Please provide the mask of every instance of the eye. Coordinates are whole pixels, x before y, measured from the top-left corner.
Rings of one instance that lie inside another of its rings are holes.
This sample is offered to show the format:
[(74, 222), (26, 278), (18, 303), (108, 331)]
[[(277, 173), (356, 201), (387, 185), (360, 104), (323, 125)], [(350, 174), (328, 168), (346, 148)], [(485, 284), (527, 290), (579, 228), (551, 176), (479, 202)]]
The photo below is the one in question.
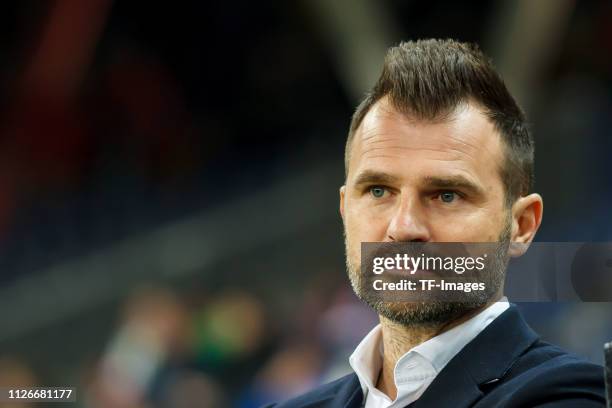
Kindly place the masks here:
[(380, 186), (373, 186), (369, 188), (370, 194), (375, 198), (382, 198), (384, 195), (386, 190), (384, 187)]
[(439, 194), (439, 196), (440, 200), (445, 203), (449, 203), (453, 202), (457, 198), (457, 194), (455, 192), (451, 191), (444, 191)]

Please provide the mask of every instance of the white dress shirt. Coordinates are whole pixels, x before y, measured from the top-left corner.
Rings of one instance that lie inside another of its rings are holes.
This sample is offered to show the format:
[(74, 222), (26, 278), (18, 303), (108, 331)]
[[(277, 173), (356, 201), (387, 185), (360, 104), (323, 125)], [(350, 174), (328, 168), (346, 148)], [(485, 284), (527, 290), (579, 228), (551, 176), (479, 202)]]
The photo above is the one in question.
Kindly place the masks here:
[(389, 408), (404, 407), (418, 399), (448, 362), (486, 327), (509, 307), (508, 299), (504, 297), (498, 301), (470, 319), (455, 327), (414, 347), (402, 356), (397, 362), (394, 368), (394, 380), (397, 391), (397, 397), (393, 401), (385, 394), (376, 388), (376, 383), (382, 366), (383, 346), (381, 325), (377, 325), (361, 342), (350, 357), (349, 362), (359, 379), (365, 400), (364, 408)]

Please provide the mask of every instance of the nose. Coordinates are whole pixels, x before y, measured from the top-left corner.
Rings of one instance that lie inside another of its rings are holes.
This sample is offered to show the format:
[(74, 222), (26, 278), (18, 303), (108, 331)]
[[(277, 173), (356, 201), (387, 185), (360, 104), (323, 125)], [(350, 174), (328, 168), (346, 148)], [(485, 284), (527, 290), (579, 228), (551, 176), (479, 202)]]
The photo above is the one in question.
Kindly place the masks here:
[(416, 199), (402, 197), (400, 204), (396, 210), (388, 226), (387, 233), (387, 239), (393, 242), (427, 242), (431, 240), (430, 231), (427, 224), (423, 210)]

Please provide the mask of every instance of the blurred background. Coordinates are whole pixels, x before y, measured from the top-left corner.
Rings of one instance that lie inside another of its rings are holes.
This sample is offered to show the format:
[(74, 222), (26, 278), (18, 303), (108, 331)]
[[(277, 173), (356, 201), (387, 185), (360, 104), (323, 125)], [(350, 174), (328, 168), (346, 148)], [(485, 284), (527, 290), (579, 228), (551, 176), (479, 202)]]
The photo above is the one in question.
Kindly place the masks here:
[[(77, 386), (77, 407), (251, 407), (286, 398), (350, 371), (347, 356), (376, 322), (374, 314), (356, 300), (345, 277), (342, 226), (338, 211), (338, 188), (343, 182), (343, 152), (350, 116), (359, 99), (376, 80), (386, 48), (402, 40), (438, 37), (478, 42), (492, 59), (527, 112), (536, 138), (536, 188), (547, 204), (539, 241), (612, 241), (612, 4), (608, 1), (530, 0), (456, 2), (380, 0), (327, 0), (146, 3), (104, 0), (26, 1), (3, 4), (0, 44), (0, 385)], [(546, 339), (601, 364), (603, 342), (612, 339), (612, 305), (608, 303), (519, 304), (530, 324)]]

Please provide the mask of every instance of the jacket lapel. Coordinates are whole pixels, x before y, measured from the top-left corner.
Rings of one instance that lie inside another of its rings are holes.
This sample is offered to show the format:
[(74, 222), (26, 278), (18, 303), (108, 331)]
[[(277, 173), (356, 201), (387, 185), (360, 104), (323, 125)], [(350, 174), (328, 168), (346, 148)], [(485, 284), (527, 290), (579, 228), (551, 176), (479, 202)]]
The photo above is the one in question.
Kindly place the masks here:
[(525, 322), (515, 305), (511, 305), (508, 309), (492, 322), (473, 340), (456, 355), (438, 375), (420, 398), (410, 406), (415, 408), (424, 407), (451, 407), (455, 408), (468, 407), (484, 395), (482, 388), (488, 384), (493, 384), (501, 379), (520, 355), (539, 338)]
[(353, 373), (347, 380), (338, 390), (332, 400), (330, 400), (329, 408), (360, 408), (363, 396), (360, 384), (357, 375)]
[[(317, 393), (309, 398), (307, 393), (300, 401), (292, 400), (288, 401), (279, 405), (279, 407), (289, 406), (298, 408), (360, 408), (362, 400), (362, 390), (356, 373), (351, 373), (334, 382), (334, 386), (323, 392)], [(270, 405), (270, 408), (277, 405)]]

